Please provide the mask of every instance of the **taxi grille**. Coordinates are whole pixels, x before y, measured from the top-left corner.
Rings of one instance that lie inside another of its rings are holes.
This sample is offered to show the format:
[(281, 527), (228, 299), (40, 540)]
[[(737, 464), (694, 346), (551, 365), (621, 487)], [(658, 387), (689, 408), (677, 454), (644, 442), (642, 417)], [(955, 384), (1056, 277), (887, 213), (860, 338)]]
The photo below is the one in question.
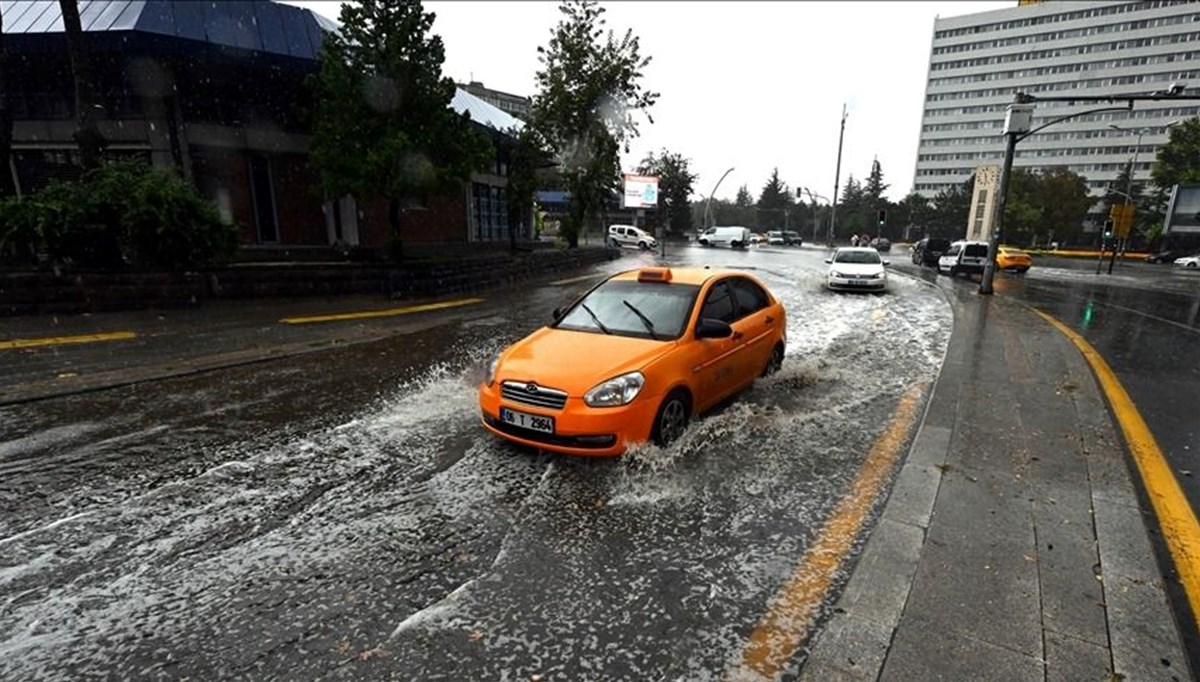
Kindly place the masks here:
[(531, 382), (524, 382), (506, 381), (501, 384), (501, 397), (511, 402), (551, 409), (560, 410), (564, 407), (567, 399), (567, 394), (560, 390), (543, 387)]

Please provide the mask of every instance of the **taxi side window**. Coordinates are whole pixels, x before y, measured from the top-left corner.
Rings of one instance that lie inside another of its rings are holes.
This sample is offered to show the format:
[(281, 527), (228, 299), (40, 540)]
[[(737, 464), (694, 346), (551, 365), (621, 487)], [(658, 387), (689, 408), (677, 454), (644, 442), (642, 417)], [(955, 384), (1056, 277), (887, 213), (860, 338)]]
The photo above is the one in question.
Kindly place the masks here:
[(722, 280), (713, 286), (705, 300), (701, 313), (701, 319), (707, 318), (719, 320), (731, 324), (734, 320), (734, 302), (726, 282)]
[(737, 319), (743, 318), (767, 307), (770, 302), (765, 291), (752, 281), (742, 278), (735, 278), (731, 283), (737, 305)]

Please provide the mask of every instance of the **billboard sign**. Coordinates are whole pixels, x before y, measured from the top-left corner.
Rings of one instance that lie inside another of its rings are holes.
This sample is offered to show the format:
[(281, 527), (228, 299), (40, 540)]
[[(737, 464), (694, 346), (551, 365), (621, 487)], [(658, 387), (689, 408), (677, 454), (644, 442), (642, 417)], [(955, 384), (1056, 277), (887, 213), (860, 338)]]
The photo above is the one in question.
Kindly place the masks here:
[(1200, 234), (1200, 184), (1180, 184), (1173, 188), (1164, 226), (1164, 233), (1180, 234), (1185, 233)]
[(623, 207), (639, 209), (656, 208), (658, 200), (658, 177), (626, 174), (624, 178)]

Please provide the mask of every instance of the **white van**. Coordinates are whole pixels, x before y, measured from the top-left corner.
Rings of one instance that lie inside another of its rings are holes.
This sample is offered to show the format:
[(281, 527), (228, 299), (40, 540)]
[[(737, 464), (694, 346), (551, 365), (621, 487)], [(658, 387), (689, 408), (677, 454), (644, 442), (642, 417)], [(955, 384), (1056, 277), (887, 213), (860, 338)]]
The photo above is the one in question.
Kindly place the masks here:
[(646, 250), (657, 248), (657, 242), (655, 238), (640, 228), (630, 225), (609, 225), (608, 230), (608, 245), (615, 247), (635, 247)]
[(733, 248), (746, 248), (750, 243), (751, 233), (749, 229), (744, 227), (712, 227), (700, 234), (698, 242), (703, 246), (719, 246), (724, 245)]
[(948, 274), (953, 277), (963, 273), (982, 273), (987, 260), (988, 248), (988, 243), (980, 241), (956, 241), (951, 244), (938, 260), (938, 273), (943, 274)]

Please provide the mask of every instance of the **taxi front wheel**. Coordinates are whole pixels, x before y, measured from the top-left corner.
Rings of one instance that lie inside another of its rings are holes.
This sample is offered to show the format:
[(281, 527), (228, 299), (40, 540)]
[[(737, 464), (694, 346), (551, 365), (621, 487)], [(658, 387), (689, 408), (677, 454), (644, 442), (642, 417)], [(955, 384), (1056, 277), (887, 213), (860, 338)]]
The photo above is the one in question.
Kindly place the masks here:
[(660, 447), (665, 447), (679, 438), (683, 433), (687, 426), (690, 414), (690, 401), (686, 392), (676, 389), (665, 397), (656, 415), (651, 439)]

